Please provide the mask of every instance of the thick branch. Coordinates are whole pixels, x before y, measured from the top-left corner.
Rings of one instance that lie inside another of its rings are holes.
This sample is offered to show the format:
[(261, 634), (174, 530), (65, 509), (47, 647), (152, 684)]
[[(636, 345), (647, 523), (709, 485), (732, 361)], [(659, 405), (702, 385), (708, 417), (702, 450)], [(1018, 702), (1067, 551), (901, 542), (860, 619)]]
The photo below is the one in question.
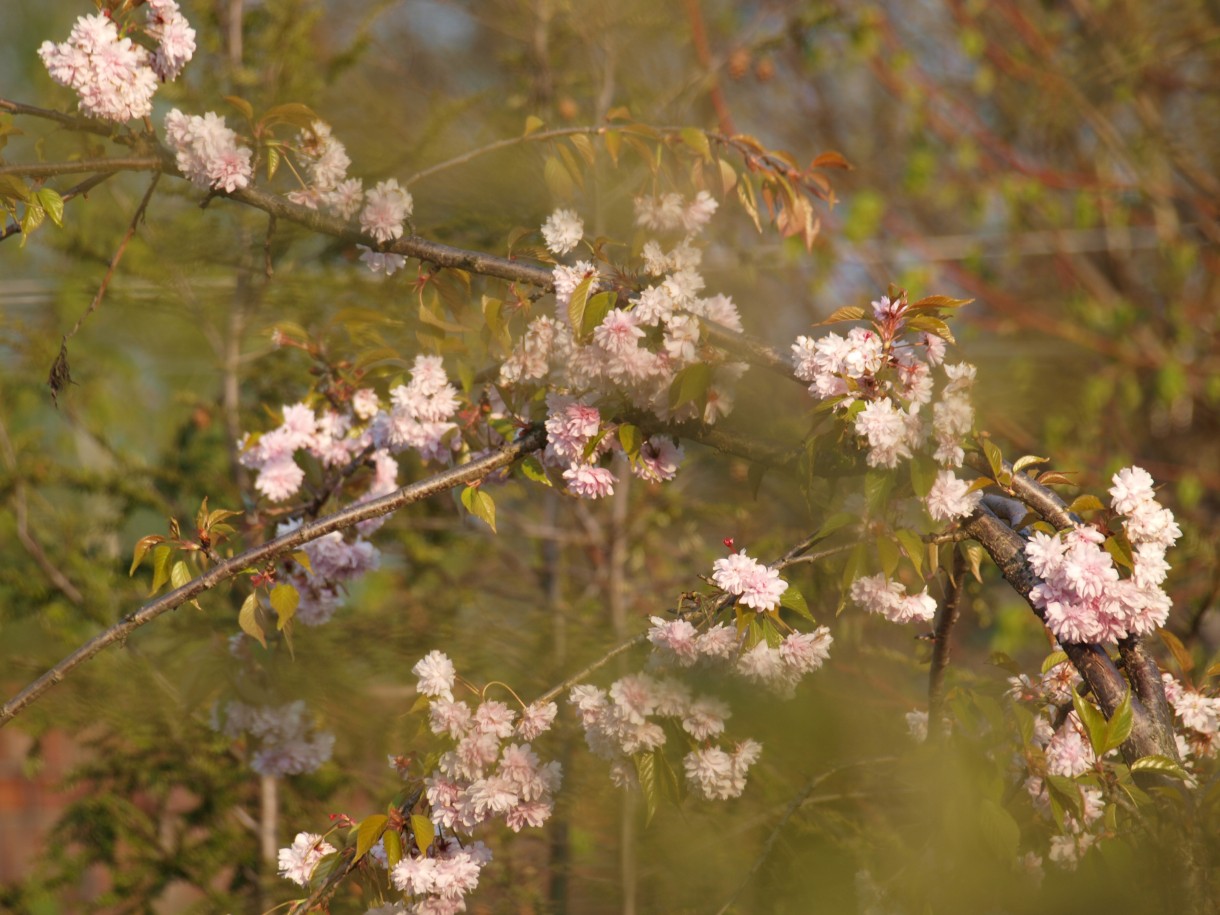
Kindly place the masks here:
[[(1044, 613), (1030, 601), (1030, 593), (1040, 581), (1024, 557), (1024, 539), (999, 519), (985, 506), (981, 506), (964, 524), (965, 529), (986, 549), (1008, 582), (1045, 623)], [(1106, 717), (1110, 718), (1127, 693), (1128, 683), (1104, 649), (1099, 644), (1061, 643), (1063, 649), (1092, 691)], [(1150, 709), (1138, 691), (1133, 689), (1131, 703), (1134, 724), (1130, 736), (1120, 749), (1124, 758), (1129, 764), (1144, 756), (1158, 754), (1178, 759), (1172, 733), (1162, 725), (1164, 716)]]
[[(1070, 528), (1078, 519), (1068, 512), (1066, 503), (1056, 492), (1023, 473), (1013, 473), (1012, 466), (1009, 462), (1003, 461), (1004, 470), (1012, 477), (1009, 491), (1058, 529)], [(965, 463), (973, 469), (990, 476), (991, 469), (984, 456), (976, 451), (966, 454)]]
[(377, 499), (354, 505), (248, 550), (215, 566), (197, 578), (149, 603), (83, 645), (29, 685), (0, 709), (0, 727), (4, 726), (73, 670), (111, 645), (123, 642), (136, 629), (250, 568), (263, 564), (330, 533), (350, 528), (358, 522), (381, 516), (459, 485), (474, 482), (545, 446), (545, 432), (536, 427), (527, 431), (515, 442), (470, 463), (451, 469)]

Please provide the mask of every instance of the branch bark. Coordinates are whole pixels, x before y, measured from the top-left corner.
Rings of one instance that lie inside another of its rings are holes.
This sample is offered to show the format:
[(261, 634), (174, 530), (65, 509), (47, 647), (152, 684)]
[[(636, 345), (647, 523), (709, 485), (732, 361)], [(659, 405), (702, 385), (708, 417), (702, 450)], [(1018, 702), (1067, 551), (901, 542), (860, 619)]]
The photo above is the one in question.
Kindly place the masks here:
[(124, 642), (134, 630), (239, 574), (244, 570), (272, 560), (329, 533), (346, 529), (361, 521), (385, 515), (405, 506), (460, 485), (473, 482), (513, 463), (525, 455), (541, 449), (545, 444), (545, 431), (538, 426), (525, 432), (517, 441), (469, 463), (446, 471), (377, 499), (354, 505), (225, 560), (186, 584), (147, 604), (81, 646), (33, 682), (0, 708), (0, 728), (4, 727), (22, 711), (63, 680), (73, 670), (111, 645)]

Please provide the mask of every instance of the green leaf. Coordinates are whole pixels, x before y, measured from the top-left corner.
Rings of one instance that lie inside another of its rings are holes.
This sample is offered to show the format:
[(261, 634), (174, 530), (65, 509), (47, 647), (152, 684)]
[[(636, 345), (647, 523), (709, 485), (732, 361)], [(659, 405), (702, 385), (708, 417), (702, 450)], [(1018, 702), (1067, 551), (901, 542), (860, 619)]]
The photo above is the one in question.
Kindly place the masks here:
[(575, 196), (576, 186), (567, 169), (558, 157), (552, 155), (547, 157), (544, 166), (544, 180), (552, 196), (563, 203)]
[(900, 560), (900, 554), (899, 545), (888, 532), (883, 532), (877, 538), (875, 542), (879, 557), (882, 571), (887, 578), (892, 578)]
[(277, 629), (282, 630), (287, 623), (293, 618), (300, 601), (300, 596), (296, 588), (292, 584), (282, 583), (274, 586), (270, 593), (270, 602), (277, 615)]
[(589, 298), (583, 312), (578, 339), (584, 340), (592, 337), (594, 331), (603, 321), (608, 313), (615, 308), (617, 301), (617, 292), (607, 291), (596, 294)]
[(292, 553), (290, 558), (295, 562), (312, 575), (311, 559), (306, 551), (300, 550)]
[(909, 465), (909, 469), (912, 486), (915, 496), (921, 499), (925, 498), (933, 485), (939, 468), (934, 459), (928, 455), (921, 453), (914, 456)]
[(44, 187), (35, 193), (34, 196), (38, 203), (46, 212), (56, 226), (62, 228), (63, 222), (64, 202), (59, 193), (52, 188)]
[(860, 520), (858, 515), (843, 512), (839, 512), (831, 515), (826, 518), (815, 534), (815, 539), (819, 540), (844, 527)]
[(637, 459), (644, 440), (641, 432), (637, 426), (629, 423), (623, 423), (618, 426), (617, 435), (625, 453), (632, 459)]
[(866, 473), (864, 483), (864, 492), (870, 516), (882, 515), (888, 505), (888, 501), (894, 485), (895, 479), (892, 472), (883, 470), (873, 470)]
[(531, 456), (523, 460), (520, 465), (523, 475), (530, 480), (541, 483), (547, 486), (554, 486), (538, 459)]
[(462, 503), (471, 514), (487, 523), (492, 530), (496, 533), (495, 505), (493, 498), (481, 489), (473, 486), (467, 486), (463, 491), (461, 497)]
[(1017, 459), (1013, 464), (1013, 470), (1014, 474), (1022, 471), (1025, 467), (1048, 462), (1050, 458), (1031, 455), (1026, 455)]
[(267, 645), (264, 631), (258, 621), (258, 613), (259, 607), (257, 593), (251, 593), (244, 601), (239, 613), (239, 626), (246, 634), (255, 639), (266, 649)]
[(1131, 697), (1131, 689), (1128, 687), (1122, 700), (1107, 723), (1101, 750), (1096, 752), (1099, 757), (1120, 746), (1129, 736), (1133, 727), (1133, 717)]
[(638, 778), (645, 803), (646, 811), (645, 825), (649, 824), (657, 809), (657, 785), (654, 754), (650, 753), (637, 753), (633, 757)]
[(710, 160), (712, 155), (709, 141), (704, 131), (694, 127), (683, 127), (680, 132), (680, 137), (685, 144), (699, 154), (703, 159)]
[(16, 202), (27, 202), (31, 196), (30, 188), (21, 180), (13, 175), (0, 175), (0, 198)]
[(388, 868), (392, 869), (402, 858), (402, 845), (401, 838), (397, 832), (393, 830), (387, 830), (383, 835), (383, 842), (386, 852)]
[(923, 562), (925, 546), (920, 536), (913, 531), (905, 528), (897, 531), (895, 535), (919, 576), (923, 577)]
[(1189, 773), (1175, 761), (1163, 755), (1148, 755), (1136, 760), (1130, 767), (1132, 772), (1146, 771), (1159, 773), (1183, 780), (1189, 778)]
[(156, 535), (149, 535), (140, 539), (135, 546), (133, 553), (133, 560), (129, 570), (129, 577), (133, 574), (142, 561), (149, 549), (165, 540), (164, 536)]
[(1054, 667), (1068, 660), (1066, 653), (1062, 651), (1054, 651), (1047, 656), (1044, 660), (1041, 667), (1041, 673), (1045, 674)]
[(1109, 553), (1116, 563), (1130, 570), (1134, 568), (1134, 561), (1133, 556), (1124, 538), (1112, 536), (1106, 538), (1103, 547), (1107, 553)]
[(780, 600), (780, 606), (792, 611), (811, 622), (816, 622), (801, 591), (789, 583)]
[(171, 585), (175, 590), (182, 587), (192, 580), (192, 576), (190, 570), (185, 561), (180, 560), (172, 564), (170, 575)]
[(1086, 731), (1095, 754), (1100, 758), (1107, 734), (1107, 723), (1102, 713), (1089, 702), (1073, 690), (1072, 697), (1075, 709)]
[(522, 136), (527, 137), (536, 132), (544, 128), (545, 122), (540, 118), (535, 115), (530, 115), (526, 118), (524, 130)]
[(584, 316), (594, 278), (592, 275), (584, 278), (576, 287), (571, 294), (568, 305), (568, 317), (574, 333), (580, 338), (581, 330), (584, 325)]
[(697, 408), (698, 414), (701, 417), (705, 408), (713, 370), (711, 366), (705, 363), (695, 363), (680, 370), (675, 376), (669, 388), (669, 408), (675, 411), (686, 404), (694, 403)]
[(972, 576), (980, 583), (982, 583), (981, 572), (981, 565), (984, 559), (987, 555), (981, 544), (972, 541), (958, 544), (958, 547), (964, 551)]
[(154, 570), (152, 586), (149, 592), (150, 596), (157, 593), (170, 579), (170, 570), (173, 548), (165, 543), (153, 549), (153, 558)]
[(353, 864), (363, 858), (379, 839), (388, 821), (388, 817), (383, 814), (374, 814), (365, 818), (358, 826), (356, 848)]
[(410, 818), (411, 827), (416, 843), (421, 853), (426, 853), (429, 847), (433, 844), (435, 837), (435, 826), (428, 817), (413, 813)]
[(997, 445), (989, 439), (982, 439), (982, 448), (992, 471), (992, 475), (995, 479), (999, 480), (1003, 474), (1003, 459), (1001, 451)]
[(981, 802), (979, 813), (979, 826), (984, 842), (997, 858), (1007, 862), (1016, 858), (1020, 840), (1020, 828), (1010, 813), (994, 800), (985, 797)]

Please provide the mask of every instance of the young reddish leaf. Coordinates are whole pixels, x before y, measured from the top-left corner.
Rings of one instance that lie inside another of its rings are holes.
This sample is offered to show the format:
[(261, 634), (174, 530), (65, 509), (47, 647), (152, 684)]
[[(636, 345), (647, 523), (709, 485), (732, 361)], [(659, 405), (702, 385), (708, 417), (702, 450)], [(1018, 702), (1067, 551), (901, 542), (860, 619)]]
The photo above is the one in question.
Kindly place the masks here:
[(1104, 506), (1097, 497), (1091, 494), (1084, 494), (1076, 498), (1068, 507), (1068, 511), (1074, 513), (1080, 513), (1091, 511), (1102, 510)]
[(859, 306), (846, 306), (836, 309), (829, 317), (811, 326), (817, 327), (848, 320), (863, 320), (865, 317), (865, 312), (863, 308)]
[(1046, 471), (1037, 477), (1037, 481), (1045, 485), (1061, 484), (1068, 485), (1075, 485), (1075, 482), (1069, 478), (1065, 472), (1053, 471)]
[(1196, 664), (1190, 652), (1178, 637), (1167, 629), (1162, 628), (1158, 630), (1159, 637), (1170, 651), (1183, 674), (1189, 674)]
[(300, 103), (286, 103), (275, 106), (268, 110), (258, 122), (261, 127), (266, 128), (282, 123), (308, 131), (319, 118), (317, 114), (309, 107)]
[(606, 120), (610, 121), (617, 120), (631, 120), (631, 115), (628, 106), (619, 106), (610, 110), (606, 115)]
[(911, 309), (958, 308), (964, 306), (973, 302), (973, 299), (956, 299), (940, 295), (936, 295), (923, 298), (909, 305)]
[(948, 325), (941, 319), (932, 315), (918, 314), (907, 317), (906, 324), (909, 329), (925, 332), (940, 337), (950, 343), (956, 343), (955, 339)]
[(829, 150), (820, 154), (813, 159), (809, 168), (833, 168), (838, 169), (851, 170), (853, 167), (840, 152)]
[(222, 98), (241, 113), (243, 117), (249, 121), (253, 121), (254, 117), (254, 111), (252, 105), (247, 101), (240, 97), (231, 95), (227, 95)]

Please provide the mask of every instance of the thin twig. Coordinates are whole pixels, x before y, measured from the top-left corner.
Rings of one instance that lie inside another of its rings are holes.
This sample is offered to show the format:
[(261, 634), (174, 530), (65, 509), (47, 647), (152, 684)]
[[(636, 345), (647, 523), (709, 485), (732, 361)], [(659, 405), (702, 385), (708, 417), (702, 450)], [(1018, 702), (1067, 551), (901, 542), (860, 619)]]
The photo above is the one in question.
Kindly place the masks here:
[(72, 161), (0, 166), (0, 176), (38, 177), (42, 178), (68, 174), (96, 173), (112, 173), (128, 171), (162, 171), (167, 163), (162, 158), (154, 156), (135, 156), (92, 159), (84, 159)]
[(525, 455), (545, 446), (545, 431), (534, 426), (516, 441), (486, 456), (443, 472), (374, 500), (353, 505), (244, 552), (220, 563), (195, 579), (149, 603), (81, 646), (33, 682), (0, 708), (0, 729), (76, 668), (110, 646), (125, 641), (134, 630), (250, 568), (259, 566), (329, 533), (346, 529), (361, 521), (382, 516), (408, 505), (465, 483), (470, 483), (513, 463)]
[[(61, 199), (65, 204), (76, 197), (87, 194), (92, 189), (114, 176), (118, 172), (107, 172), (93, 175), (76, 185), (61, 195)], [(0, 234), (0, 242), (23, 231), (19, 222), (13, 221)]]
[(121, 260), (130, 241), (134, 235), (140, 222), (144, 219), (147, 207), (161, 177), (161, 172), (156, 172), (135, 212), (123, 237), (109, 263), (108, 267), (96, 294), (87, 309), (79, 318), (64, 339), (65, 343), (79, 331), (84, 322), (100, 305), (118, 265)]
[(109, 125), (99, 121), (82, 117), (69, 115), (61, 112), (0, 98), (0, 111), (6, 111), (14, 114), (31, 116), (53, 121), (69, 129), (96, 134), (100, 136), (113, 137), (115, 133), (115, 125)]
[(841, 765), (812, 777), (807, 782), (788, 804), (779, 820), (768, 836), (751, 866), (736, 889), (717, 912), (717, 915), (725, 915), (730, 909), (769, 857), (780, 833), (794, 815), (810, 798), (814, 790), (835, 774), (851, 768), (894, 762), (895, 757), (878, 757)]
[(929, 723), (929, 735), (934, 737), (943, 733), (943, 681), (950, 657), (950, 647), (952, 630), (960, 614), (960, 601), (964, 585), (966, 566), (964, 550), (954, 549), (951, 574), (946, 589), (946, 595), (937, 611), (934, 627), (934, 639), (928, 683)]
[(848, 543), (809, 554), (799, 554), (795, 555), (791, 552), (770, 567), (776, 570), (780, 570), (796, 564), (818, 562), (824, 559), (853, 549), (858, 545), (856, 540)]

